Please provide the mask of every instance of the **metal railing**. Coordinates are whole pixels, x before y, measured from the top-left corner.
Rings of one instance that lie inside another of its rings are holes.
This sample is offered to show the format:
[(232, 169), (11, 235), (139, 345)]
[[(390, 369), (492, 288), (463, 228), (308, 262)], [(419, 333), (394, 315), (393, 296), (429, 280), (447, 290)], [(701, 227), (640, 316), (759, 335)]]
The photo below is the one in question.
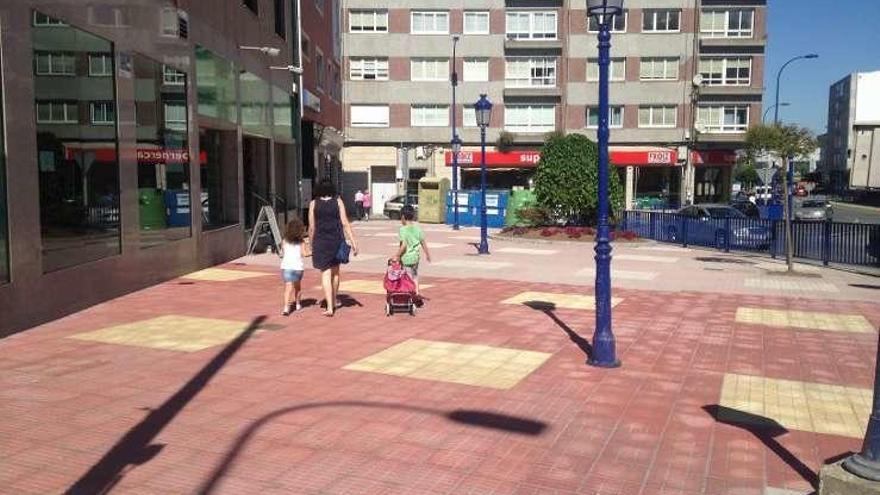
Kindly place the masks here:
[[(665, 242), (713, 248), (725, 251), (744, 251), (766, 253), (775, 258), (785, 256), (785, 229), (783, 221), (746, 218), (694, 218), (679, 214), (650, 211), (625, 211), (617, 229), (635, 232), (639, 237)], [(820, 222), (792, 221), (792, 235), (794, 258), (821, 261), (824, 265), (835, 264), (870, 266), (880, 266), (880, 224), (866, 224), (825, 221)]]

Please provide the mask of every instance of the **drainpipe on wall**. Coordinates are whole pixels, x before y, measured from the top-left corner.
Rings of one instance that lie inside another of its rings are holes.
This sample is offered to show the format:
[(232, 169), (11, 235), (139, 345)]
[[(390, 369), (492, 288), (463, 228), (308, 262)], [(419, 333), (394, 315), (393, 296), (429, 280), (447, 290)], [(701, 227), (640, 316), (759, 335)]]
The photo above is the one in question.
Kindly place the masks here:
[(295, 14), (295, 25), (294, 23), (295, 35), (293, 38), (293, 50), (296, 55), (295, 65), (302, 69), (297, 76), (297, 111), (292, 113), (292, 123), (295, 129), (296, 143), (296, 163), (294, 174), (297, 190), (297, 196), (295, 202), (297, 210), (302, 214), (303, 210), (303, 189), (302, 185), (303, 175), (303, 141), (302, 124), (304, 112), (304, 72), (302, 52), (302, 33), (301, 10), (301, 0), (293, 0), (292, 4)]

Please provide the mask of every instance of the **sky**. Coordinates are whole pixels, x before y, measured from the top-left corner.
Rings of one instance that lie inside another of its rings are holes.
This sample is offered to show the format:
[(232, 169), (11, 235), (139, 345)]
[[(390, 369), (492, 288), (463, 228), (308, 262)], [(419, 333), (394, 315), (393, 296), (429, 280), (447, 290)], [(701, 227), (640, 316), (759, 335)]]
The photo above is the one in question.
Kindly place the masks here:
[[(779, 67), (791, 58), (803, 54), (818, 53), (819, 59), (795, 61), (786, 68), (782, 77), (780, 101), (790, 103), (790, 107), (780, 107), (780, 120), (805, 126), (820, 134), (826, 131), (828, 93), (830, 85), (853, 72), (880, 70), (880, 0), (768, 0), (768, 35), (764, 102), (766, 110), (774, 103), (776, 78)], [(768, 113), (768, 121), (772, 120), (773, 110)]]

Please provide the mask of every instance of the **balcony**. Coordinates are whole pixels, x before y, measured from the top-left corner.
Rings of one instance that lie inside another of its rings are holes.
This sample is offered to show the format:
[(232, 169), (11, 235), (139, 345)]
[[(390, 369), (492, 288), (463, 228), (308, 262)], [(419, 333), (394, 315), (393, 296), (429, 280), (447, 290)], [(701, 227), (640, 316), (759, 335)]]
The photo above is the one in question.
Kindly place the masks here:
[(536, 54), (561, 54), (563, 45), (562, 39), (554, 38), (533, 38), (519, 37), (508, 34), (505, 43), (505, 51), (527, 51)]
[(700, 93), (701, 97), (723, 97), (737, 99), (735, 100), (761, 101), (761, 96), (763, 93), (763, 88), (746, 85), (729, 85), (716, 84), (712, 85), (704, 85), (700, 87)]
[(767, 42), (766, 38), (748, 37), (716, 37), (707, 35), (704, 33), (700, 35), (700, 48), (702, 53), (763, 53), (766, 47)]
[(531, 101), (552, 102), (560, 102), (562, 94), (561, 89), (555, 86), (506, 86), (503, 92), (505, 100), (516, 99), (527, 99)]

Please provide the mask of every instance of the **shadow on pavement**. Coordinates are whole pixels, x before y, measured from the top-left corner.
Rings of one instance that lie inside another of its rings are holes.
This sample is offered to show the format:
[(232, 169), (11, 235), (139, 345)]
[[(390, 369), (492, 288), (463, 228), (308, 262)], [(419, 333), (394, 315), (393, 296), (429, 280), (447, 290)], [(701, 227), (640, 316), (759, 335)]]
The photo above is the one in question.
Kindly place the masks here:
[(544, 313), (566, 333), (570, 340), (578, 346), (584, 353), (589, 360), (592, 355), (592, 346), (590, 342), (582, 337), (558, 317), (555, 313), (556, 307), (554, 303), (545, 301), (527, 301), (522, 304), (533, 309)]
[(702, 408), (718, 422), (743, 429), (751, 433), (814, 488), (818, 489), (819, 480), (817, 474), (775, 439), (788, 432), (786, 428), (772, 419), (719, 405), (707, 405)]
[(255, 421), (240, 434), (232, 447), (223, 458), (209, 478), (201, 486), (196, 493), (206, 495), (214, 492), (223, 478), (233, 466), (237, 458), (260, 428), (282, 416), (310, 409), (338, 407), (346, 407), (403, 410), (444, 417), (452, 422), (470, 426), (488, 428), (504, 432), (534, 436), (540, 435), (547, 427), (546, 423), (503, 414), (474, 410), (460, 410), (446, 411), (429, 408), (391, 403), (364, 401), (333, 401), (327, 402), (310, 403), (279, 409), (270, 413)]
[(165, 445), (150, 443), (211, 380), (255, 332), (267, 317), (259, 315), (243, 331), (182, 387), (159, 407), (152, 410), (143, 420), (133, 427), (94, 465), (71, 486), (66, 490), (65, 494), (101, 494), (109, 492), (122, 478), (126, 467), (140, 465), (148, 462), (160, 452)]

